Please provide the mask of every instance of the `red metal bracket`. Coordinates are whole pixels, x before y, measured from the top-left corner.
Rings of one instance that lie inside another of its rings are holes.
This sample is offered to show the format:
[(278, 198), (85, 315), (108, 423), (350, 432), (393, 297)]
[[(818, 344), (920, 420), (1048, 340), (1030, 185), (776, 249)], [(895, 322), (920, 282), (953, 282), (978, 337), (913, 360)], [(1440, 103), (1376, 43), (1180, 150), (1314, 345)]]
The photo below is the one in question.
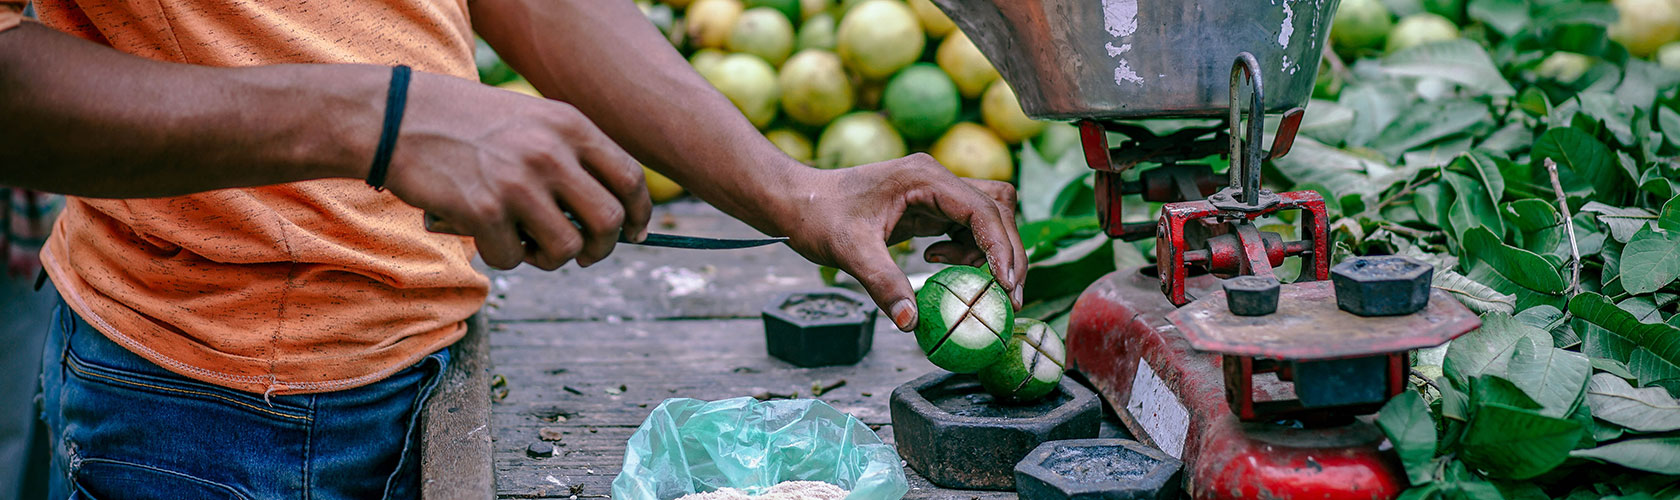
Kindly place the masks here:
[[(1302, 277), (1311, 276), (1312, 281), (1329, 279), (1328, 214), (1322, 196), (1312, 191), (1278, 193), (1279, 203), (1258, 211), (1223, 210), (1204, 200), (1164, 204), (1157, 229), (1157, 266), (1160, 271), (1161, 288), (1171, 303), (1180, 307), (1193, 300), (1187, 295), (1188, 264), (1197, 262), (1187, 259), (1187, 255), (1198, 257), (1205, 255), (1210, 267), (1230, 269), (1223, 262), (1237, 262), (1234, 274), (1261, 272), (1269, 276), (1272, 266), (1280, 264), (1284, 255), (1299, 255), (1303, 257)], [(1300, 225), (1303, 241), (1277, 244), (1269, 249), (1260, 232), (1241, 229), (1254, 219), (1285, 210), (1300, 210), (1302, 214)], [(1202, 225), (1219, 226), (1237, 222), (1235, 226), (1239, 247), (1214, 242), (1218, 237), (1209, 240), (1210, 249), (1192, 249), (1188, 240), (1186, 226), (1193, 221)]]

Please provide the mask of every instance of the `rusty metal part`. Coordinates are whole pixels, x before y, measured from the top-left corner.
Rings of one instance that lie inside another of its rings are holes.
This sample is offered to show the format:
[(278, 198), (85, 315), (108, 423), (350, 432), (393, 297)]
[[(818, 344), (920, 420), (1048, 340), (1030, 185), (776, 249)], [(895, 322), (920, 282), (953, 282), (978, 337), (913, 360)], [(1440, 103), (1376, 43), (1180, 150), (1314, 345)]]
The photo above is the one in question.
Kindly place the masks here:
[[(1244, 51), (1239, 53), (1230, 70), (1228, 115), (1229, 137), (1230, 181), (1227, 189), (1239, 189), (1242, 202), (1259, 211), (1260, 168), (1263, 152), (1259, 146), (1263, 139), (1264, 91), (1258, 62), (1251, 52)], [(1242, 123), (1241, 94), (1239, 90), (1246, 79), (1251, 91), (1249, 98), (1250, 108), (1248, 113), (1249, 119), (1246, 137), (1237, 131)]]
[(1014, 488), (1016, 463), (1045, 441), (1096, 438), (1101, 418), (1101, 406), (1095, 394), (1071, 379), (1063, 378), (1056, 392), (1027, 405), (1011, 405), (996, 403), (987, 395), (975, 376), (936, 371), (900, 386), (893, 391), (889, 404), (895, 441), (901, 457), (931, 482), (946, 488), (1007, 490)]
[(1387, 316), (1411, 314), (1423, 309), (1429, 301), (1433, 274), (1433, 265), (1400, 255), (1377, 256), (1352, 257), (1332, 267), (1331, 271), (1337, 305), (1341, 310), (1361, 316)]
[(1267, 277), (1248, 275), (1235, 277), (1222, 282), (1222, 288), (1227, 298), (1227, 308), (1230, 313), (1240, 316), (1262, 316), (1274, 313), (1277, 308), (1281, 286), (1276, 277)]
[(1017, 464), (1015, 470), (1016, 488), (1020, 498), (1035, 500), (1169, 500), (1178, 498), (1182, 477), (1182, 462), (1159, 450), (1128, 439), (1077, 439), (1046, 442), (1035, 449)]
[[(1163, 270), (1160, 274), (1161, 290), (1174, 305), (1188, 304), (1193, 299), (1185, 292), (1191, 254), (1201, 259), (1201, 250), (1208, 250), (1208, 262), (1220, 262), (1219, 268), (1230, 269), (1228, 262), (1236, 262), (1236, 274), (1270, 275), (1272, 267), (1283, 260), (1273, 254), (1296, 255), (1302, 257), (1302, 279), (1328, 280), (1329, 261), (1327, 209), (1321, 196), (1311, 191), (1278, 193), (1278, 204), (1260, 211), (1221, 210), (1208, 201), (1168, 203), (1163, 207), (1157, 233), (1157, 265)], [(1276, 243), (1268, 247), (1265, 237), (1252, 227), (1251, 221), (1262, 216), (1279, 212), (1284, 210), (1301, 210), (1300, 232), (1304, 237), (1302, 242)], [(1191, 233), (1197, 225), (1226, 226), (1236, 233), (1236, 244), (1215, 242), (1218, 236), (1207, 239), (1205, 248), (1192, 248)], [(1239, 247), (1241, 252), (1230, 250)]]
[(1438, 345), (1478, 327), (1481, 322), (1474, 313), (1443, 291), (1434, 291), (1427, 308), (1414, 315), (1374, 317), (1358, 316), (1341, 310), (1335, 305), (1333, 285), (1327, 281), (1310, 281), (1282, 285), (1277, 313), (1263, 317), (1242, 317), (1225, 312), (1223, 291), (1218, 291), (1168, 314), (1169, 320), (1180, 329), (1193, 347), (1208, 352), (1286, 360), (1311, 360), (1338, 359), (1400, 352)]
[(1272, 88), (1267, 111), (1276, 113), (1307, 105), (1338, 1), (1273, 3), (1236, 0), (1156, 0), (1099, 2), (1086, 0), (935, 0), (999, 71), (1015, 91), (1027, 116), (1039, 119), (1117, 119), (1181, 116), (1219, 116), (1226, 111), (1224, 80), (1234, 54), (1247, 49), (1257, 57), (1259, 71)]
[[(1100, 279), (1080, 297), (1071, 313), (1068, 331), (1069, 365), (1094, 386), (1138, 440), (1162, 448), (1185, 462), (1184, 495), (1195, 500), (1271, 498), (1392, 499), (1408, 487), (1406, 476), (1393, 452), (1380, 449), (1385, 437), (1367, 418), (1327, 427), (1304, 427), (1268, 422), (1243, 423), (1233, 412), (1226, 397), (1221, 355), (1195, 350), (1165, 316), (1176, 308), (1160, 292), (1153, 267), (1121, 270)], [(1291, 385), (1269, 375), (1254, 378), (1254, 391), (1267, 399), (1293, 397)], [(1204, 294), (1219, 283), (1212, 275), (1192, 276), (1187, 281), (1188, 289)]]

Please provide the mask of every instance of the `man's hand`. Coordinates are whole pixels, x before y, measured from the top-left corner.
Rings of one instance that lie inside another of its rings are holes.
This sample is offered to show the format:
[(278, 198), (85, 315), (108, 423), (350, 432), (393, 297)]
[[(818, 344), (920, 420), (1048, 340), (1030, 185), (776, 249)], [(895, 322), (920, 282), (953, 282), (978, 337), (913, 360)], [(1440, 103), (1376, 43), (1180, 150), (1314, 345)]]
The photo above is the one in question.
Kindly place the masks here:
[[(534, 98), (455, 78), (416, 73), (410, 89), (409, 102), (386, 185), (405, 201), (446, 220), (465, 235), (473, 236), (485, 263), (504, 270), (525, 262), (550, 271), (574, 259), (584, 267), (603, 260), (613, 249), (622, 230), (637, 242), (644, 238), (652, 207), (640, 165), (573, 106), (557, 101)], [(577, 226), (567, 219), (566, 212), (576, 217)]]
[(795, 180), (789, 195), (776, 203), (769, 217), (795, 250), (813, 262), (838, 267), (858, 279), (900, 330), (911, 331), (918, 321), (914, 293), (905, 275), (888, 254), (887, 246), (913, 237), (947, 235), (953, 239), (929, 246), (924, 256), (931, 262), (979, 266), (989, 262), (1000, 284), (1009, 291), (1015, 306), (1019, 308), (1027, 261), (1014, 221), (1015, 191), (1008, 183), (960, 179), (923, 153), (901, 159), (838, 170), (808, 170)]

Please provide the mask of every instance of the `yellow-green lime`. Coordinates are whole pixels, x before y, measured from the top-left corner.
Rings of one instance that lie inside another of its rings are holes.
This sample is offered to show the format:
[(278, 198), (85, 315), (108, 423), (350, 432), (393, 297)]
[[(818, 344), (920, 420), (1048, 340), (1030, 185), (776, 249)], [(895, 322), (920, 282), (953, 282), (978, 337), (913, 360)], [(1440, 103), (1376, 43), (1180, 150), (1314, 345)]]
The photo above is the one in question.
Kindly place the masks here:
[(1388, 35), (1385, 47), (1385, 52), (1392, 54), (1417, 46), (1433, 42), (1457, 39), (1460, 35), (1457, 26), (1447, 19), (1435, 14), (1426, 12), (1409, 15), (1402, 19)]
[(1656, 60), (1661, 67), (1672, 70), (1680, 70), (1680, 42), (1670, 42), (1665, 44), (1657, 51)]
[(723, 48), (737, 19), (742, 13), (744, 8), (740, 0), (695, 0), (693, 4), (689, 5), (685, 19), (685, 29), (689, 43), (695, 48)]
[(731, 31), (726, 47), (732, 52), (752, 54), (763, 58), (773, 66), (780, 66), (792, 52), (794, 44), (794, 27), (783, 13), (769, 7), (756, 7), (747, 10), (740, 15)]
[(696, 71), (704, 75), (723, 59), (729, 53), (716, 49), (700, 49), (690, 56), (690, 64), (694, 67)]
[(933, 64), (917, 63), (906, 68), (893, 76), (884, 89), (882, 104), (891, 124), (910, 141), (924, 141), (936, 138), (957, 121), (961, 110), (961, 101), (956, 86), (942, 70)]
[(1043, 322), (1030, 318), (1016, 317), (1013, 324), (1012, 334), (1005, 344), (1005, 351), (998, 361), (978, 371), (978, 378), (983, 388), (997, 400), (1008, 403), (1021, 403), (1033, 401), (1054, 391), (1062, 378), (1065, 369), (1066, 353), (1063, 336)]
[(829, 51), (818, 49), (807, 49), (796, 54), (782, 66), (778, 80), (783, 94), (781, 106), (788, 116), (799, 123), (815, 126), (825, 125), (852, 108), (854, 96), (852, 88), (838, 56)]
[(807, 20), (799, 29), (796, 44), (796, 50), (800, 51), (814, 48), (834, 51), (836, 43), (836, 22), (832, 16), (826, 13), (820, 13)]
[(924, 29), (931, 38), (941, 38), (956, 29), (954, 22), (940, 9), (929, 0), (909, 0), (908, 4), (914, 11), (921, 22)]
[(833, 0), (800, 0), (802, 22), (806, 22), (818, 14), (826, 12), (833, 7)]
[(681, 195), (685, 191), (682, 187), (667, 177), (645, 166), (642, 166), (645, 182), (649, 192), (651, 200), (656, 203), (660, 203), (674, 199)]
[(1374, 49), (1381, 46), (1393, 25), (1390, 11), (1381, 0), (1344, 0), (1337, 9), (1334, 16), (1330, 38), (1337, 53), (1349, 58), (1364, 49)]
[(1586, 73), (1592, 66), (1595, 61), (1592, 57), (1572, 52), (1559, 51), (1553, 53), (1541, 61), (1540, 65), (1535, 68), (1535, 74), (1540, 77), (1550, 79), (1566, 85), (1574, 83)]
[(812, 163), (813, 147), (809, 139), (799, 132), (789, 129), (781, 128), (766, 132), (765, 137), (784, 153), (796, 160), (808, 164)]
[(1045, 122), (1034, 120), (1025, 115), (1012, 88), (1006, 81), (999, 79), (990, 85), (982, 97), (981, 102), (982, 119), (1001, 139), (1010, 144), (1015, 144), (1035, 136), (1044, 131)]
[(776, 72), (764, 59), (748, 54), (729, 54), (702, 75), (735, 104), (756, 127), (764, 128), (773, 120), (777, 112), (780, 93)]
[(978, 268), (966, 266), (952, 266), (933, 274), (916, 294), (919, 319), (916, 332), (918, 344), (932, 363), (941, 368), (958, 373), (973, 373), (999, 361), (1005, 351), (1005, 342), (1013, 333), (1014, 313), (1007, 295), (988, 273)]
[(744, 7), (749, 10), (754, 8), (763, 7), (768, 7), (780, 11), (790, 23), (790, 25), (797, 24), (802, 21), (801, 5), (800, 0), (744, 0)]
[(880, 114), (874, 112), (860, 111), (844, 115), (828, 125), (819, 137), (814, 162), (817, 167), (826, 169), (843, 168), (900, 158), (906, 154), (906, 147), (902, 138)]
[(1671, 0), (1611, 0), (1620, 15), (1619, 20), (1608, 29), (1610, 38), (1620, 43), (1634, 56), (1644, 57), (1654, 53), (1663, 45), (1680, 37), (1680, 7)]
[(953, 126), (929, 148), (928, 153), (956, 175), (969, 178), (1008, 181), (1013, 177), (1013, 160), (1007, 145), (987, 127), (970, 122), (962, 122)]
[(936, 62), (952, 79), (964, 98), (977, 98), (994, 81), (1000, 79), (999, 74), (989, 61), (960, 29), (954, 31), (947, 36), (937, 49), (935, 56)]
[(852, 9), (841, 18), (836, 36), (837, 52), (848, 68), (867, 79), (883, 80), (917, 60), (921, 56), (926, 39), (919, 20), (906, 4), (898, 0), (869, 0)]

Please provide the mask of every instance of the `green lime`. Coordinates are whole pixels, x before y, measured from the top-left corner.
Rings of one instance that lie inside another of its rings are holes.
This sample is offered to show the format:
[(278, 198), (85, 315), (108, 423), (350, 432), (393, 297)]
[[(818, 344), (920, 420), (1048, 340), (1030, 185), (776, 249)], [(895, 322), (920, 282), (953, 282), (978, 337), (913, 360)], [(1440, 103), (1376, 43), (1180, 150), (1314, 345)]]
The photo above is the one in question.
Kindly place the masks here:
[(1330, 37), (1337, 52), (1345, 57), (1355, 54), (1364, 49), (1375, 49), (1383, 43), (1393, 25), (1390, 12), (1381, 0), (1345, 0), (1339, 6), (1334, 16)]
[(998, 361), (980, 370), (977, 375), (982, 386), (998, 400), (1011, 403), (1029, 402), (1049, 394), (1057, 387), (1063, 375), (1066, 357), (1064, 341), (1061, 335), (1043, 322), (1030, 318), (1014, 318), (1012, 336), (1006, 341), (1004, 353)]
[(918, 344), (936, 366), (957, 373), (973, 373), (997, 362), (1005, 351), (1005, 342), (1013, 332), (1014, 314), (1007, 296), (991, 275), (978, 268), (966, 266), (952, 266), (932, 275), (917, 294), (919, 320), (916, 332)]
[(924, 141), (936, 138), (957, 121), (961, 110), (961, 100), (956, 85), (938, 66), (926, 63), (918, 63), (905, 68), (890, 80), (884, 90), (882, 105), (894, 127), (911, 141)]
[(900, 158), (907, 154), (905, 143), (897, 131), (878, 112), (858, 111), (840, 117), (828, 125), (819, 137), (814, 162), (816, 167), (828, 169), (843, 168)]

